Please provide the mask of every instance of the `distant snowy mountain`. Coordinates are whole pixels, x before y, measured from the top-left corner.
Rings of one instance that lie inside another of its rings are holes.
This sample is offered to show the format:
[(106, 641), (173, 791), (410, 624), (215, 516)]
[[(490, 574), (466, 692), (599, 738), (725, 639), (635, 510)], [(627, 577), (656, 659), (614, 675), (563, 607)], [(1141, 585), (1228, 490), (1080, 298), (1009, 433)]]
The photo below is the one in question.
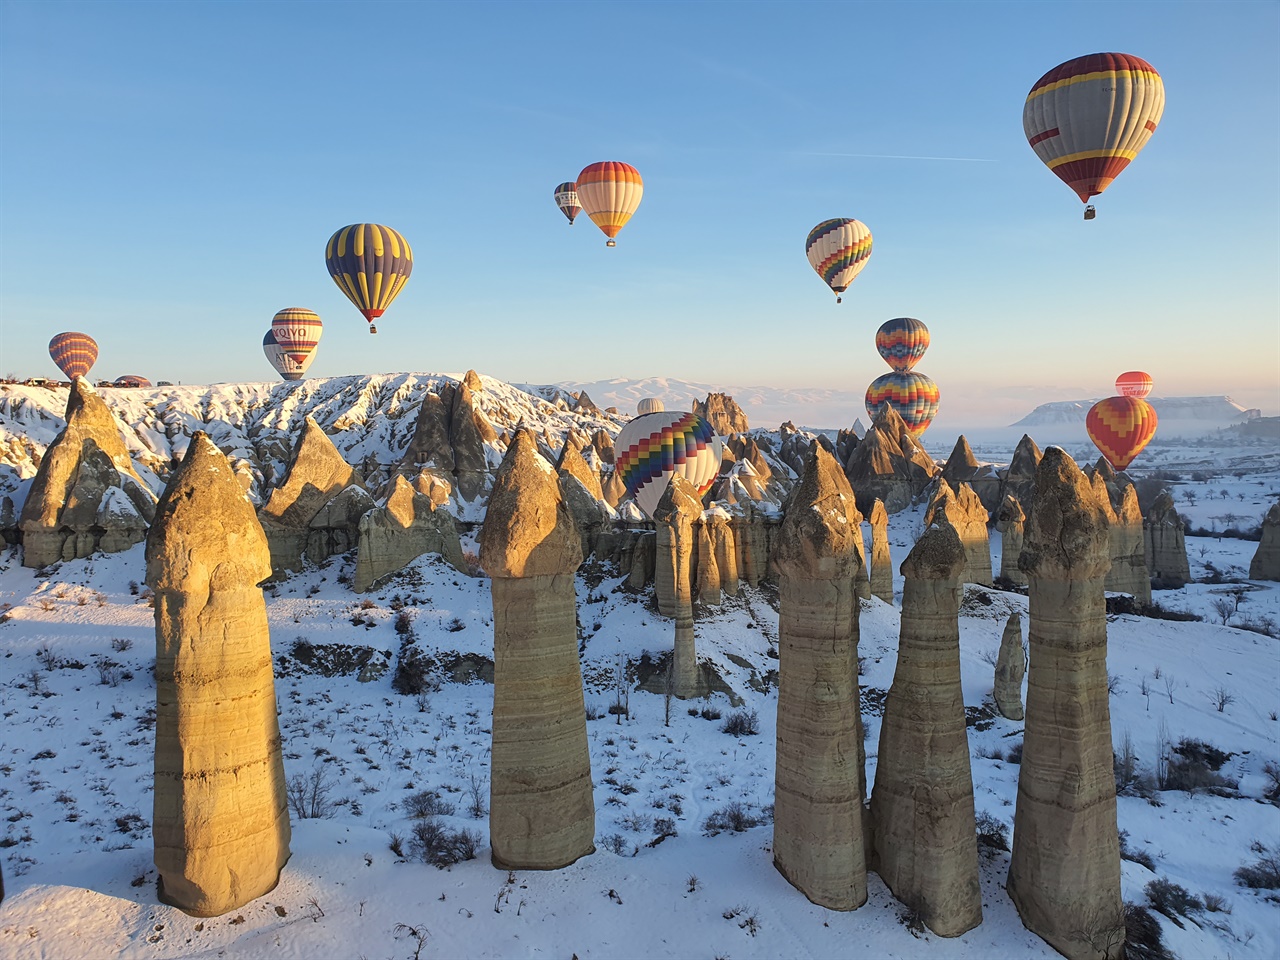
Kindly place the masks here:
[[(1186, 397), (1148, 398), (1158, 416), (1161, 430), (1165, 432), (1198, 432), (1220, 428), (1258, 416), (1258, 412), (1246, 409), (1226, 396)], [(1040, 405), (1025, 417), (1010, 426), (1026, 428), (1065, 424), (1079, 424), (1082, 430), (1089, 410), (1101, 397), (1086, 400), (1053, 402)]]

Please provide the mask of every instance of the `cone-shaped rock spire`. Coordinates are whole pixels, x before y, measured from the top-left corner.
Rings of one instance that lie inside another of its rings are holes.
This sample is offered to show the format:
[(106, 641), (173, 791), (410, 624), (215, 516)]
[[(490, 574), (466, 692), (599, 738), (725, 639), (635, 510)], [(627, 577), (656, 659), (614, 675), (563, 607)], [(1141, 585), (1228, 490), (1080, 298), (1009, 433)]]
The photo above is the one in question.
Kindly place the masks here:
[(1001, 503), (997, 515), (996, 529), (1002, 534), (1000, 576), (1016, 584), (1026, 584), (1026, 577), (1018, 565), (1024, 539), (1025, 514), (1019, 501), (1011, 495), (1006, 495)]
[(892, 605), (894, 599), (892, 563), (887, 533), (888, 515), (882, 502), (878, 498), (873, 501), (869, 519), (872, 535), (872, 553), (870, 575), (870, 594)]
[(660, 614), (675, 618), (675, 637), (673, 667), (674, 696), (684, 699), (705, 695), (707, 689), (697, 665), (692, 604), (692, 581), (696, 533), (694, 525), (701, 517), (702, 509), (696, 489), (678, 473), (670, 481), (654, 512), (657, 535), (657, 556), (655, 576), (655, 586)]
[(1025, 719), (1022, 701), (1022, 686), (1026, 668), (1026, 659), (1022, 643), (1021, 614), (1016, 611), (1010, 614), (1003, 632), (995, 666), (993, 698), (999, 713), (1006, 718), (1017, 721)]

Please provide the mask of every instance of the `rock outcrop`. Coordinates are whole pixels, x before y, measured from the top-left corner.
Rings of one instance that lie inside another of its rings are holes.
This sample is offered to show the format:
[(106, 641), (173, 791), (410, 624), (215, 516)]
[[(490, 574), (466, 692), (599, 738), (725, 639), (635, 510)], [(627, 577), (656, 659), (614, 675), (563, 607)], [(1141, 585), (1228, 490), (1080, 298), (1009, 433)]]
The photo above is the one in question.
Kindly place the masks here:
[(717, 435), (724, 437), (745, 432), (749, 429), (748, 419), (743, 411), (730, 395), (722, 393), (710, 393), (704, 401), (694, 401), (692, 412), (710, 422)]
[[(1111, 566), (1104, 585), (1106, 590), (1130, 594), (1140, 603), (1149, 604), (1151, 600), (1150, 578), (1146, 565), (1143, 520), (1138, 504), (1137, 491), (1131, 483), (1116, 488), (1120, 504), (1110, 518), (1109, 535)], [(1093, 483), (1102, 483), (1102, 490), (1110, 499), (1112, 494), (1099, 471)]]
[(1186, 550), (1184, 524), (1175, 507), (1173, 499), (1168, 491), (1163, 491), (1156, 498), (1144, 521), (1144, 548), (1147, 567), (1151, 578), (1167, 588), (1178, 588), (1191, 580)]
[(982, 915), (973, 791), (961, 681), (958, 614), (967, 552), (955, 530), (941, 514), (916, 543), (900, 568), (904, 578), (900, 640), (894, 680), (886, 699), (871, 806), (877, 870), (896, 898), (917, 912), (923, 923), (940, 936), (955, 937), (981, 923)]
[(540, 456), (532, 433), (518, 430), (497, 475), (480, 536), (480, 562), (491, 577), (494, 624), (494, 690), (490, 790), (490, 838), (493, 865), (505, 869), (556, 869), (594, 851), (594, 807), (581, 672), (577, 647), (574, 573), (583, 561), (578, 534), (562, 500), (555, 470)]
[(305, 556), (313, 562), (320, 562), (329, 557), (357, 548), (360, 517), (376, 506), (372, 497), (363, 487), (354, 485), (343, 490), (319, 510), (310, 522)]
[(654, 511), (657, 539), (655, 586), (659, 613), (675, 618), (675, 637), (672, 667), (674, 695), (682, 700), (706, 695), (707, 688), (697, 664), (692, 603), (694, 550), (696, 546), (695, 523), (701, 518), (702, 508), (695, 488), (679, 474), (673, 476)]
[(609, 472), (601, 485), (602, 497), (610, 507), (617, 509), (622, 501), (627, 495), (626, 487), (616, 469)]
[(474, 500), (483, 493), (487, 476), (486, 443), (498, 439), (492, 426), (475, 404), (471, 389), (465, 379), (456, 385), (442, 384), (438, 394), (426, 394), (423, 399), (413, 435), (400, 464), (399, 473), (417, 474), (422, 467), (433, 468), (453, 477), (453, 485), (464, 500)]
[(888, 513), (896, 513), (910, 506), (913, 494), (911, 479), (906, 463), (896, 440), (873, 426), (853, 450), (846, 467), (847, 477), (857, 497), (860, 511), (869, 515), (874, 500), (880, 500)]
[(1111, 559), (1106, 514), (1088, 480), (1064, 451), (1050, 447), (1037, 468), (1034, 496), (1021, 563), (1029, 579), (1030, 612), (1028, 689), (1008, 891), (1026, 926), (1071, 960), (1122, 957), (1125, 935), (1120, 886), (1120, 865), (1106, 658), (1107, 647), (1104, 586)]
[(854, 582), (862, 565), (860, 518), (851, 489), (836, 460), (815, 441), (802, 481), (780, 529), (777, 557), (780, 584), (779, 672), (773, 856), (776, 868), (811, 901), (829, 909), (850, 910), (861, 906), (867, 899), (865, 839), (863, 833), (863, 775), (857, 680), (858, 611)]
[(226, 458), (203, 432), (195, 433), (156, 510), (146, 549), (146, 582), (155, 592), (156, 704), (153, 834), (160, 899), (196, 916), (219, 916), (273, 890), (289, 854), (290, 830), (265, 601), (258, 584), (271, 575), (270, 553), (265, 535)]
[(721, 577), (717, 560), (712, 528), (712, 524), (707, 521), (704, 514), (703, 520), (695, 525), (696, 551), (696, 596), (699, 602), (707, 605), (718, 606), (722, 601)]
[(878, 498), (873, 501), (868, 519), (872, 534), (872, 549), (869, 580), (870, 591), (872, 595), (891, 605), (894, 600), (893, 573), (890, 549), (887, 533), (888, 515), (883, 503)]
[(731, 527), (731, 518), (728, 512), (716, 504), (703, 512), (703, 523), (708, 528), (722, 592), (732, 597), (736, 597), (739, 591), (739, 583), (737, 553)]
[(1024, 513), (1029, 516), (1034, 490), (1036, 471), (1043, 455), (1039, 446), (1025, 433), (1015, 448), (1011, 461), (1005, 473), (998, 500), (1003, 501), (1006, 496), (1013, 496), (1019, 503)]
[(593, 498), (602, 501), (604, 497), (599, 476), (590, 468), (584, 460), (577, 444), (571, 441), (567, 440), (562, 450), (559, 461), (556, 466), (557, 470), (561, 476), (569, 475), (575, 477)]
[(731, 525), (737, 554), (739, 580), (755, 587), (770, 575), (770, 558), (771, 540), (780, 522), (775, 512), (756, 505), (750, 499), (738, 501), (731, 514)]
[(438, 554), (458, 570), (465, 570), (460, 541), (452, 516), (443, 509), (438, 509), (429, 498), (419, 493), (401, 476), (397, 475), (392, 482), (392, 491), (383, 506), (367, 511), (358, 523), (358, 550), (353, 586), (358, 593), (370, 590), (384, 577), (400, 569), (413, 560), (426, 553)]
[(995, 666), (993, 697), (998, 712), (1007, 719), (1018, 721), (1025, 719), (1022, 699), (1022, 687), (1026, 669), (1026, 658), (1022, 642), (1021, 614), (1016, 611), (1011, 613), (1004, 628)]
[(950, 455), (947, 459), (941, 473), (942, 478), (954, 489), (958, 488), (959, 484), (969, 482), (977, 475), (979, 467), (972, 450), (965, 436), (960, 434)]
[(1280, 581), (1280, 503), (1272, 505), (1264, 517), (1261, 538), (1250, 565), (1249, 578), (1257, 580)]
[(72, 383), (65, 414), (66, 426), (45, 451), (16, 523), (23, 540), (23, 566), (37, 568), (59, 561), (87, 557), (95, 551), (116, 552), (143, 541), (155, 510), (156, 498), (135, 471), (117, 424), (110, 410), (84, 378), (76, 378)]
[(934, 495), (925, 513), (924, 522), (926, 527), (931, 526), (938, 516), (945, 516), (951, 526), (955, 529), (965, 548), (966, 563), (961, 575), (963, 583), (974, 583), (988, 586), (992, 585), (992, 567), (987, 525), (989, 516), (968, 483), (962, 483), (958, 490), (953, 490), (945, 480), (939, 479)]
[(1024, 539), (1025, 514), (1019, 501), (1010, 494), (1003, 499), (996, 514), (996, 530), (1002, 534), (1000, 576), (1015, 584), (1026, 584), (1026, 577), (1018, 565)]

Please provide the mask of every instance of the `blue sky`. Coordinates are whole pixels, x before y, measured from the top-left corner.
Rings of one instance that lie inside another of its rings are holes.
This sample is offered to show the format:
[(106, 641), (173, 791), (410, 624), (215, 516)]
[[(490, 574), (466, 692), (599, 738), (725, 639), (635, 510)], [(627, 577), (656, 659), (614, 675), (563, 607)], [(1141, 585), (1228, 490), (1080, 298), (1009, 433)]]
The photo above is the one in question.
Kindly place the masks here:
[[(1014, 395), (1034, 402), (1109, 394), (1116, 373), (1138, 367), (1154, 374), (1157, 395), (1220, 394), (1280, 414), (1280, 5), (1273, 3), (569, 3), (6, 3), (0, 18), (0, 371), (53, 375), (45, 344), (54, 332), (78, 328), (99, 339), (98, 376), (132, 373), (188, 383), (275, 378), (259, 348), (274, 311), (295, 304), (317, 310), (326, 326), (311, 376), (405, 370), (482, 372), (517, 382), (660, 376), (725, 383), (860, 389), (884, 371), (872, 338), (881, 321), (908, 314), (928, 323), (934, 344), (917, 368), (939, 381), (943, 405), (982, 421), (987, 398)], [(1021, 132), (1021, 107), (1031, 83), (1062, 60), (1103, 49), (1137, 54), (1161, 71), (1169, 103), (1149, 147), (1098, 201), (1098, 220), (1083, 222), (1079, 200), (1038, 161)], [(415, 274), (372, 335), (324, 271), (323, 245), (335, 228), (358, 220), (389, 224), (414, 244)], [(591, 161), (627, 160), (645, 176), (645, 200), (612, 251), (585, 215), (571, 229), (554, 207), (552, 189)], [(807, 264), (802, 243), (813, 224), (836, 215), (861, 218), (876, 238), (872, 259), (839, 306)]]

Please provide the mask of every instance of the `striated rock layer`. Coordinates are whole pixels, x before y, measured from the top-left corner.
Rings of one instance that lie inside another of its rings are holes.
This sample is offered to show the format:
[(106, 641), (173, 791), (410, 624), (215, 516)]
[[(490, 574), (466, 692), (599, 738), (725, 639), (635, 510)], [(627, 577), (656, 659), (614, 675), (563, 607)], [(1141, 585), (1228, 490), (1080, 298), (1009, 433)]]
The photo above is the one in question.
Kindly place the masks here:
[(657, 536), (657, 553), (655, 583), (659, 613), (675, 618), (675, 640), (672, 672), (675, 696), (682, 699), (695, 698), (706, 694), (708, 690), (697, 666), (692, 601), (694, 550), (696, 546), (695, 522), (701, 518), (702, 510), (695, 488), (681, 476), (675, 474), (669, 483), (654, 512)]
[[(1109, 547), (1111, 566), (1104, 584), (1104, 590), (1129, 594), (1145, 605), (1151, 601), (1150, 577), (1146, 565), (1143, 521), (1139, 507), (1136, 488), (1131, 484), (1116, 489), (1119, 505), (1109, 518)], [(1094, 474), (1095, 493), (1100, 497), (1105, 494), (1110, 502), (1111, 494), (1100, 471)]]
[(1026, 659), (1022, 643), (1021, 614), (1016, 611), (1010, 614), (1003, 632), (994, 672), (993, 699), (999, 713), (1008, 719), (1019, 721), (1025, 719), (1022, 699), (1022, 686), (1026, 668)]
[(1269, 509), (1263, 520), (1261, 539), (1250, 564), (1249, 579), (1280, 581), (1280, 503), (1276, 503)]
[(974, 583), (988, 586), (992, 585), (992, 569), (989, 539), (987, 529), (988, 514), (968, 483), (963, 483), (954, 491), (945, 480), (939, 479), (935, 492), (924, 517), (926, 527), (932, 525), (938, 516), (944, 516), (956, 531), (965, 549), (966, 562), (961, 574), (961, 583)]
[(1144, 522), (1144, 549), (1147, 566), (1151, 578), (1163, 581), (1170, 587), (1177, 587), (1189, 582), (1191, 578), (1186, 550), (1184, 525), (1174, 505), (1173, 499), (1168, 491), (1162, 491), (1156, 498)]
[(358, 526), (358, 550), (353, 586), (358, 593), (370, 590), (384, 577), (400, 569), (424, 553), (437, 553), (458, 570), (466, 570), (459, 537), (451, 515), (436, 506), (429, 497), (419, 493), (400, 475), (393, 477), (391, 493), (383, 507), (370, 510), (361, 517)]
[(490, 793), (490, 839), (494, 866), (510, 869), (556, 869), (594, 851), (594, 808), (581, 673), (577, 649), (574, 573), (583, 560), (578, 534), (562, 500), (555, 470), (537, 453), (536, 439), (526, 430), (518, 430), (497, 475), (480, 536), (480, 560), (491, 576), (494, 619), (494, 685)]
[(831, 909), (852, 910), (867, 900), (866, 855), (863, 822), (864, 781), (857, 683), (858, 605), (854, 586), (863, 562), (858, 512), (853, 493), (836, 460), (816, 441), (812, 446), (803, 479), (780, 529), (777, 557), (780, 584), (779, 674), (773, 855), (776, 868), (811, 901)]
[(900, 640), (895, 676), (886, 700), (871, 809), (878, 872), (895, 897), (916, 911), (929, 929), (940, 936), (955, 937), (978, 925), (982, 919), (973, 791), (960, 672), (958, 613), (962, 589), (960, 577), (966, 563), (966, 553), (957, 532), (941, 515), (919, 539), (902, 565), (904, 581)]
[(1026, 584), (1026, 577), (1018, 566), (1019, 558), (1023, 547), (1024, 537), (1025, 514), (1018, 500), (1010, 494), (1003, 499), (996, 515), (996, 529), (1002, 534), (1000, 577), (1016, 584)]
[(195, 433), (158, 506), (146, 546), (146, 582), (154, 591), (157, 656), (153, 835), (160, 899), (196, 916), (219, 916), (273, 890), (289, 854), (290, 829), (265, 601), (258, 584), (271, 575), (270, 552), (265, 535), (226, 458), (203, 432)]
[(872, 551), (869, 580), (870, 594), (891, 605), (894, 600), (893, 575), (890, 550), (887, 533), (888, 516), (883, 503), (877, 498), (873, 502), (869, 517), (869, 522), (872, 533)]
[(1106, 655), (1107, 651), (1104, 581), (1111, 562), (1106, 513), (1086, 477), (1060, 448), (1047, 449), (1035, 474), (1035, 491), (1021, 563), (1030, 581), (1030, 655), (1023, 755), (1020, 770), (1008, 891), (1026, 926), (1071, 960), (1122, 957), (1124, 934)]

